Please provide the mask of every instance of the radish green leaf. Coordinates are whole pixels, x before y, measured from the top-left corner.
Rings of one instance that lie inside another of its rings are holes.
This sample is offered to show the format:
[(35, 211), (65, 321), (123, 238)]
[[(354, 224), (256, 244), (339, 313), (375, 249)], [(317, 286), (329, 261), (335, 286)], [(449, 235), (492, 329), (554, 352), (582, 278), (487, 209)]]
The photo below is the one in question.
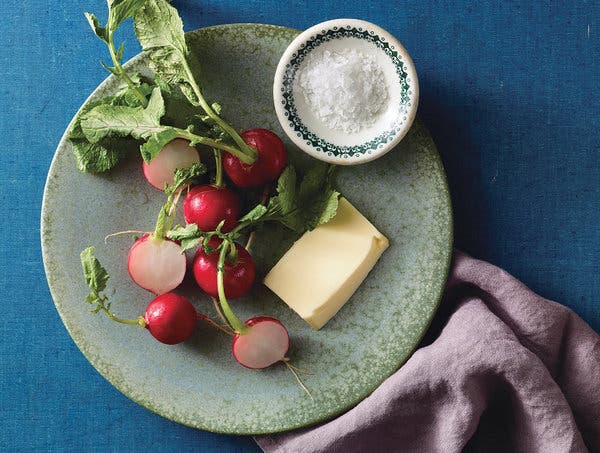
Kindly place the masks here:
[(137, 139), (147, 140), (154, 135), (163, 131), (165, 127), (160, 125), (160, 119), (164, 113), (164, 102), (159, 89), (155, 87), (146, 108), (104, 104), (98, 105), (82, 116), (81, 121), (81, 127), (84, 134), (91, 143), (96, 143), (109, 136), (131, 136)]
[(106, 270), (94, 255), (94, 247), (88, 247), (81, 252), (80, 256), (85, 280), (91, 292), (85, 300), (91, 303), (100, 298), (99, 294), (106, 288), (106, 284), (110, 276)]
[(196, 85), (190, 65), (195, 66), (195, 62), (190, 57), (183, 30), (183, 24), (176, 9), (165, 0), (146, 0), (142, 8), (137, 11), (134, 17), (135, 32), (144, 51), (147, 51), (150, 57), (151, 67), (163, 80), (170, 84), (179, 85), (186, 96), (194, 105), (198, 105), (199, 101), (192, 87)]

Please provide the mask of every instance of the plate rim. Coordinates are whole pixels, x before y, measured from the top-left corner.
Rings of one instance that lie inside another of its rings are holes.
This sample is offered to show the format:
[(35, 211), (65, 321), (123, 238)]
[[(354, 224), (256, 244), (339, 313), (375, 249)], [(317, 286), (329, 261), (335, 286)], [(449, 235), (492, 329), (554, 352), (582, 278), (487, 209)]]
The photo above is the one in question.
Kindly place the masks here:
[[(82, 354), (95, 370), (99, 374), (124, 396), (153, 413), (181, 425), (216, 433), (230, 435), (266, 435), (287, 432), (316, 425), (323, 422), (331, 420), (355, 406), (366, 398), (387, 379), (397, 371), (413, 355), (429, 328), (439, 307), (450, 269), (453, 255), (454, 229), (454, 215), (448, 182), (443, 162), (432, 137), (432, 143), (435, 148), (435, 161), (443, 171), (442, 186), (443, 193), (448, 209), (448, 244), (444, 268), (443, 277), (436, 292), (436, 299), (427, 322), (423, 324), (413, 348), (386, 376), (384, 380), (365, 390), (364, 394), (341, 406), (335, 411), (324, 414), (319, 414), (308, 422), (302, 421), (288, 425), (285, 429), (269, 430), (237, 430), (217, 429), (199, 423), (195, 424), (177, 419), (176, 414), (164, 414), (147, 402), (128, 394), (123, 390), (119, 380), (108, 372), (100, 370), (95, 360), (84, 351), (85, 341), (80, 338), (79, 334), (71, 329), (60, 308), (60, 297), (55, 286), (51, 282), (49, 277), (48, 236), (49, 227), (44, 220), (49, 210), (49, 205), (50, 177), (53, 173), (58, 161), (58, 152), (67, 140), (68, 132), (72, 125), (84, 106), (101, 91), (113, 82), (114, 76), (110, 75), (97, 85), (76, 111), (57, 144), (48, 172), (44, 187), (40, 217), (40, 238), (42, 257), (46, 279), (54, 305), (64, 326), (72, 340)], [(279, 25), (256, 23), (247, 23), (243, 22), (208, 26), (187, 32), (186, 35), (192, 35), (207, 30), (241, 27), (246, 28), (259, 28), (278, 29), (285, 32), (301, 33), (296, 29)], [(145, 58), (145, 52), (141, 52), (133, 57), (124, 64), (125, 68), (138, 64)], [(415, 124), (420, 123), (424, 127), (417, 114)]]

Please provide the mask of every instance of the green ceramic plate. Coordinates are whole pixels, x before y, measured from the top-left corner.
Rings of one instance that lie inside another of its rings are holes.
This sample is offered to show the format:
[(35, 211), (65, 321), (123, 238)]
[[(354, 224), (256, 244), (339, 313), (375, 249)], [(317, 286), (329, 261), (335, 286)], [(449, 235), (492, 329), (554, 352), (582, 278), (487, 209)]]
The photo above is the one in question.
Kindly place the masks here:
[[(69, 142), (63, 138), (54, 157), (46, 184), (42, 212), (42, 241), (45, 269), (55, 304), (70, 335), (95, 368), (125, 395), (154, 412), (179, 423), (215, 432), (242, 434), (273, 433), (310, 425), (333, 417), (358, 403), (407, 360), (423, 335), (439, 303), (449, 265), (452, 243), (451, 206), (443, 167), (428, 131), (418, 121), (395, 151), (369, 164), (339, 169), (338, 184), (344, 195), (390, 239), (391, 245), (372, 272), (344, 308), (320, 332), (313, 331), (261, 284), (247, 298), (233, 304), (242, 319), (258, 314), (272, 315), (282, 320), (291, 332), (291, 362), (307, 373), (302, 376), (314, 399), (307, 397), (284, 365), (261, 371), (250, 371), (238, 365), (230, 356), (230, 338), (202, 324), (190, 341), (178, 346), (164, 346), (140, 329), (116, 324), (101, 315), (93, 316), (84, 301), (86, 290), (80, 270), (79, 252), (88, 245), (95, 245), (97, 256), (113, 276), (109, 285), (114, 310), (124, 317), (137, 317), (152, 297), (129, 281), (126, 268), (127, 251), (131, 242), (129, 237), (113, 239), (105, 246), (103, 239), (109, 233), (133, 228), (151, 230), (163, 196), (144, 181), (137, 156), (106, 176), (94, 176), (76, 171)], [(298, 31), (267, 25), (224, 25), (191, 32), (191, 45), (203, 64), (205, 95), (224, 104), (224, 114), (237, 128), (267, 127), (284, 137), (275, 115), (271, 93), (273, 76), (279, 58)], [(296, 238), (280, 228), (260, 229), (253, 251), (259, 271), (264, 273)], [(210, 301), (190, 287), (184, 289), (199, 310), (214, 315)], [(308, 158), (287, 142), (291, 162), (303, 166)], [(110, 77), (92, 94), (91, 98), (112, 92), (116, 82)], [(138, 70), (144, 66), (144, 56), (134, 58), (129, 67)]]

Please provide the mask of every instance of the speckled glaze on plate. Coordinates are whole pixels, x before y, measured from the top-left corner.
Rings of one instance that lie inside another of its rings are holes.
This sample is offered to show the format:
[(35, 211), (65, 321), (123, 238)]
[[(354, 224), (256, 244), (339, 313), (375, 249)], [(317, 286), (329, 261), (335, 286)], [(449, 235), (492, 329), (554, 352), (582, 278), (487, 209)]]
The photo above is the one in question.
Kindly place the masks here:
[[(357, 404), (406, 361), (425, 332), (438, 305), (449, 266), (452, 244), (451, 206), (442, 164), (428, 131), (417, 121), (397, 149), (372, 163), (339, 169), (338, 185), (344, 195), (389, 238), (391, 244), (369, 276), (342, 310), (321, 331), (313, 331), (262, 285), (257, 284), (250, 296), (232, 303), (242, 319), (258, 314), (274, 315), (287, 325), (291, 338), (290, 358), (297, 367), (308, 372), (302, 376), (314, 399), (307, 397), (283, 364), (260, 372), (241, 368), (230, 356), (230, 338), (202, 324), (190, 341), (178, 346), (161, 345), (139, 328), (115, 324), (102, 315), (92, 315), (83, 300), (87, 292), (81, 273), (79, 252), (88, 245), (96, 245), (96, 254), (112, 276), (108, 292), (113, 301), (113, 310), (123, 317), (140, 316), (152, 296), (129, 281), (125, 264), (130, 237), (113, 238), (105, 246), (103, 237), (112, 232), (129, 229), (152, 230), (163, 196), (144, 181), (137, 155), (106, 176), (85, 175), (76, 170), (69, 142), (63, 137), (55, 154), (47, 180), (42, 209), (42, 247), (47, 278), (58, 312), (76, 344), (96, 369), (126, 396), (156, 413), (177, 422), (209, 431), (237, 434), (262, 434), (290, 430), (327, 420)], [(238, 128), (266, 127), (285, 137), (277, 121), (271, 96), (273, 75), (281, 55), (298, 31), (269, 25), (240, 24), (205, 28), (188, 34), (190, 45), (199, 58), (205, 71), (203, 81), (205, 95), (224, 104), (223, 114)], [(260, 272), (264, 274), (296, 238), (281, 228), (270, 227), (259, 230), (252, 249)], [(210, 300), (188, 286), (182, 289), (200, 311), (214, 315)], [(309, 158), (287, 141), (291, 162), (303, 167)], [(92, 94), (91, 99), (115, 89), (115, 79), (109, 78)], [(128, 65), (133, 69), (143, 69), (144, 56), (135, 57)]]

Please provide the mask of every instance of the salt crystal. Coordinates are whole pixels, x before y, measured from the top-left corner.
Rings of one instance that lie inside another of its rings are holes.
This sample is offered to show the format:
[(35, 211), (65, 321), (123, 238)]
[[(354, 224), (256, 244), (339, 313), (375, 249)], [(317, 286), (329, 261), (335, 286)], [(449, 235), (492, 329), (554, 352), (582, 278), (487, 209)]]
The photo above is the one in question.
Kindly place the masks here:
[(362, 129), (373, 125), (378, 118), (386, 109), (388, 102), (388, 89), (382, 69), (372, 56), (363, 54), (354, 49), (346, 48), (338, 50), (318, 49), (308, 55), (298, 72), (295, 82), (297, 90), (301, 92), (307, 104), (313, 112), (328, 128), (349, 133), (357, 133)]

